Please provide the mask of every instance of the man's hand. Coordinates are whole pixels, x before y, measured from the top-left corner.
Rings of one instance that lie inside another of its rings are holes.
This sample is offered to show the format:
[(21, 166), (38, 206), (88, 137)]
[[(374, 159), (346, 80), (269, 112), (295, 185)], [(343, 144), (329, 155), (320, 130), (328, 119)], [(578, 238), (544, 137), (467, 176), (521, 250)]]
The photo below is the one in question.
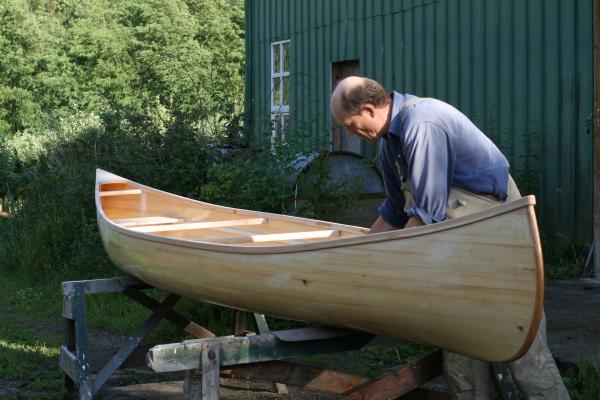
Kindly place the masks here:
[[(386, 221), (385, 221), (380, 215), (370, 229), (369, 234), (376, 233), (391, 231), (400, 229), (390, 224)], [(423, 226), (425, 225), (421, 219), (417, 216), (411, 216), (403, 229), (411, 228), (416, 227)]]
[(417, 216), (411, 216), (406, 224), (404, 228), (406, 229), (408, 228), (412, 228), (416, 227), (423, 226), (425, 225), (421, 219)]
[(400, 229), (390, 224), (386, 221), (385, 221), (380, 215), (372, 226), (368, 234), (384, 232)]

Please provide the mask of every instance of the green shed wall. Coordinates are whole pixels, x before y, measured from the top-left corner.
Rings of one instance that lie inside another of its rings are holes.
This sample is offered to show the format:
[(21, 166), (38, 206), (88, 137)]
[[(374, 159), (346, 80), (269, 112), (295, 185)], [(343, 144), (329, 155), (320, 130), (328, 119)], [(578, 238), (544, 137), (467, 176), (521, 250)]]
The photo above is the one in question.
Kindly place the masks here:
[[(512, 172), (524, 193), (536, 193), (538, 201), (537, 210), (544, 238), (557, 245), (590, 243), (592, 234), (593, 169), (592, 136), (586, 129), (586, 122), (592, 111), (593, 97), (593, 0), (246, 0), (246, 92), (247, 132), (251, 141), (268, 129), (270, 89), (270, 42), (291, 39), (291, 88), (290, 113), (292, 126), (316, 134), (330, 130), (329, 98), (331, 89), (331, 62), (359, 59), (361, 75), (374, 78), (391, 90), (444, 99), (464, 112), (510, 157)], [(362, 153), (370, 158), (376, 156), (376, 147), (363, 143)]]

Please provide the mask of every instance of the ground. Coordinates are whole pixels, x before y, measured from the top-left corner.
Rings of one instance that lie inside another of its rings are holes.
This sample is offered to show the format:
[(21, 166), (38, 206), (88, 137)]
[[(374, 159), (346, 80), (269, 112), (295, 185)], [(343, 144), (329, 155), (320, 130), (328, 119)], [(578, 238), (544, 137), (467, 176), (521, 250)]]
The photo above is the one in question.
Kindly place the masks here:
[(587, 279), (562, 281), (551, 281), (546, 285), (545, 296), (545, 307), (547, 318), (548, 342), (554, 356), (560, 360), (577, 364), (582, 359), (586, 359), (600, 369), (600, 279)]
[[(570, 281), (550, 281), (546, 283), (545, 298), (545, 307), (547, 318), (549, 346), (561, 366), (577, 365), (581, 359), (589, 360), (592, 365), (600, 368), (600, 320), (597, 315), (600, 304), (600, 280), (583, 279)], [(112, 377), (100, 397), (104, 399), (127, 400), (182, 399), (182, 374), (160, 375), (145, 371), (122, 371)], [(222, 383), (221, 398), (229, 400), (248, 399), (283, 399), (298, 400), (333, 399), (334, 397), (314, 393), (304, 392), (290, 387), (290, 394), (286, 396), (276, 395), (270, 383), (250, 380), (223, 378)], [(55, 377), (56, 382), (48, 388), (46, 384), (36, 388), (22, 379), (6, 379), (0, 375), (0, 398), (5, 399), (36, 398), (34, 399), (57, 398), (49, 394), (60, 386), (60, 381)], [(374, 365), (384, 372), (392, 363), (393, 359), (380, 352), (354, 355), (340, 355), (320, 362), (332, 368), (344, 368), (347, 359), (354, 357), (363, 357), (364, 363)], [(60, 337), (63, 332), (63, 325), (58, 317), (55, 321), (38, 321), (33, 325), (38, 334), (50, 337)], [(125, 338), (94, 330), (91, 339), (95, 346), (112, 346), (122, 342)], [(33, 324), (26, 320), (20, 321), (13, 315), (11, 320), (15, 328)], [(57, 362), (54, 355), (48, 355), (50, 364)], [(4, 310), (10, 309), (10, 305), (3, 305)], [(6, 351), (19, 351), (10, 348)]]

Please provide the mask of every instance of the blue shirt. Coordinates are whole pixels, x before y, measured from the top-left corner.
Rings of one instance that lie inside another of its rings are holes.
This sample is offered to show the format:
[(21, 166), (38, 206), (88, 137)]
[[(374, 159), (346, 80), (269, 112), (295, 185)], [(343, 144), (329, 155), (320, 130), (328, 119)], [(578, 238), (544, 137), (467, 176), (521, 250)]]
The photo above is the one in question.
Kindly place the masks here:
[[(405, 101), (416, 97), (411, 95), (392, 92), (391, 117), (388, 132), (380, 142), (380, 155), (387, 198), (379, 207), (379, 213), (387, 222), (399, 228), (403, 227), (410, 216), (418, 216), (426, 224), (442, 221), (446, 218), (446, 209), (449, 193), (453, 185), (475, 193), (490, 194), (502, 201), (506, 199), (507, 194), (509, 167), (508, 161), (492, 141), (488, 138), (462, 113), (450, 105), (439, 100), (427, 98), (403, 108)], [(401, 186), (408, 179), (415, 204), (405, 211), (405, 201)]]

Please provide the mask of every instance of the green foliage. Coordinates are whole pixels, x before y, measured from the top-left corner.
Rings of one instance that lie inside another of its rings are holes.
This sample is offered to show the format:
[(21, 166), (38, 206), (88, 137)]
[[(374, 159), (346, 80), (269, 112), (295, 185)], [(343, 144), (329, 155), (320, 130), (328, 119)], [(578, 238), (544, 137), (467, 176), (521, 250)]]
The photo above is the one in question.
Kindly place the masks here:
[(573, 400), (590, 400), (600, 398), (600, 371), (597, 366), (586, 360), (582, 359), (577, 366), (570, 366), (572, 367), (562, 369), (561, 372), (564, 381)]
[[(331, 167), (326, 156), (315, 157), (314, 149), (324, 142), (324, 137), (312, 136), (299, 131), (288, 135), (287, 141), (271, 140), (270, 132), (251, 149), (238, 150), (225, 162), (213, 166), (208, 172), (206, 182), (202, 189), (202, 198), (207, 201), (239, 208), (252, 209), (270, 212), (294, 214), (320, 219), (334, 220), (340, 218), (356, 200), (359, 183), (346, 180), (335, 182), (330, 179)], [(307, 161), (311, 161), (309, 173), (305, 170)], [(294, 204), (293, 198), (301, 200)]]
[(357, 202), (359, 193), (362, 183), (361, 178), (351, 178), (347, 176), (342, 176), (341, 179), (332, 179), (332, 166), (329, 161), (329, 153), (324, 153), (311, 162), (308, 168), (301, 173), (298, 178), (294, 195), (297, 200), (297, 206), (293, 213), (315, 219), (322, 219), (334, 221), (340, 221), (351, 207)]
[(241, 106), (243, 95), (243, 10), (241, 0), (182, 1), (112, 0), (8, 0), (0, 2), (0, 164), (0, 201), (13, 217), (0, 219), (0, 267), (4, 270), (29, 276), (32, 281), (62, 273), (69, 277), (105, 275), (113, 271), (100, 243), (96, 227), (93, 188), (95, 168), (100, 167), (147, 184), (190, 197), (199, 197), (208, 169), (218, 161), (220, 144), (226, 140), (238, 142), (241, 135)]

